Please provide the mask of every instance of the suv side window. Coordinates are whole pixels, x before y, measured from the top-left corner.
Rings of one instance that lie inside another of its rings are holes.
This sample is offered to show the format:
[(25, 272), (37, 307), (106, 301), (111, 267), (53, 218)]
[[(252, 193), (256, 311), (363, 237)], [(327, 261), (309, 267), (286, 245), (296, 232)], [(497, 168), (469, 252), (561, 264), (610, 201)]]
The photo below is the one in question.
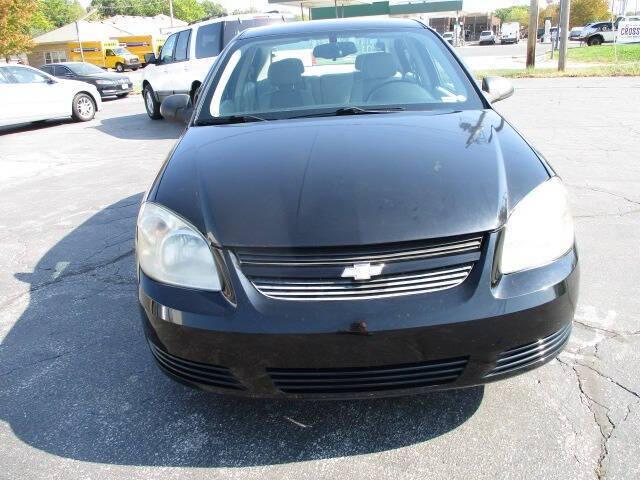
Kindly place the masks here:
[(173, 60), (173, 56), (176, 42), (178, 35), (177, 33), (168, 37), (163, 46), (161, 51), (161, 55), (160, 59), (162, 63), (171, 63)]
[(49, 74), (54, 75), (54, 73), (53, 66), (49, 65), (43, 65), (45, 66), (41, 66), (40, 69), (41, 70)]
[(174, 58), (175, 62), (188, 60), (189, 56), (188, 51), (189, 47), (189, 43), (191, 30), (186, 30), (179, 33), (178, 39), (176, 43)]
[(199, 26), (196, 37), (195, 54), (196, 58), (204, 58), (217, 56), (222, 49), (222, 22), (217, 22), (206, 25)]

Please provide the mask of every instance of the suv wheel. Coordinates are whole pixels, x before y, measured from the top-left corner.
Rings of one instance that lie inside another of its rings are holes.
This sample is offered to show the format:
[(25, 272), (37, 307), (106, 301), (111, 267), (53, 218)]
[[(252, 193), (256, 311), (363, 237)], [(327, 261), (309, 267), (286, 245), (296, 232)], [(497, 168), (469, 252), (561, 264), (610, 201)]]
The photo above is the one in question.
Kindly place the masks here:
[(78, 93), (74, 98), (72, 104), (72, 116), (74, 120), (79, 121), (85, 122), (93, 119), (95, 115), (96, 108), (95, 104), (93, 100), (88, 94), (84, 93)]
[(145, 105), (146, 110), (148, 115), (151, 119), (156, 120), (163, 118), (160, 113), (160, 104), (155, 98), (154, 92), (150, 85), (146, 85), (143, 90), (143, 97)]
[(602, 44), (602, 38), (599, 36), (595, 36), (588, 39), (587, 44), (589, 46), (597, 46)]

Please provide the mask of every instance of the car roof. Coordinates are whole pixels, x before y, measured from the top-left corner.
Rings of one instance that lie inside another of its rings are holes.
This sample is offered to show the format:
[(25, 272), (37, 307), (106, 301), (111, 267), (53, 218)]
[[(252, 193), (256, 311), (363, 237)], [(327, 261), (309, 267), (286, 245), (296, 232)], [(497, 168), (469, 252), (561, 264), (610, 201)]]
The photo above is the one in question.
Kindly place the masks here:
[(295, 34), (301, 34), (331, 32), (365, 29), (425, 28), (423, 24), (416, 20), (410, 19), (370, 18), (354, 18), (352, 19), (336, 19), (324, 20), (302, 21), (276, 24), (260, 27), (256, 27), (245, 30), (239, 34), (238, 38), (253, 38), (265, 36)]
[(41, 66), (46, 66), (65, 65), (75, 65), (86, 64), (90, 64), (90, 62), (52, 62)]

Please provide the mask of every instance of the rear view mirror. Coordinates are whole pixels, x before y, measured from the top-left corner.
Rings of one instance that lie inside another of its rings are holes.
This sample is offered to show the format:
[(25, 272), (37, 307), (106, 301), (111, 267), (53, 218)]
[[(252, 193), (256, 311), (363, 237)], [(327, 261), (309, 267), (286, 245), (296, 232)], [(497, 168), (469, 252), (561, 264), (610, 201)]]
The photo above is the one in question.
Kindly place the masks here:
[(175, 94), (167, 97), (162, 103), (160, 109), (160, 113), (167, 121), (188, 123), (193, 112), (193, 108), (190, 96), (186, 94)]
[(357, 48), (354, 42), (336, 42), (332, 43), (329, 43), (317, 45), (313, 50), (313, 56), (317, 58), (327, 59), (331, 59), (333, 60), (357, 53)]
[(147, 64), (153, 64), (157, 63), (157, 59), (154, 53), (146, 53), (144, 56), (144, 62)]
[(513, 95), (514, 91), (514, 88), (511, 82), (507, 79), (503, 77), (499, 77), (484, 77), (482, 81), (482, 90), (488, 94), (489, 100), (493, 103), (507, 98)]

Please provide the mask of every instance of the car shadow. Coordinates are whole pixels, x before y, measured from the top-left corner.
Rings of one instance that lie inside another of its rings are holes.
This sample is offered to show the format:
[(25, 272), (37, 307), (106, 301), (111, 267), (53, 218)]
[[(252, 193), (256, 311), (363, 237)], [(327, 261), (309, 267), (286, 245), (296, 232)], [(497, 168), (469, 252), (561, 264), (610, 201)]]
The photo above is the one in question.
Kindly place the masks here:
[(178, 138), (185, 128), (185, 124), (168, 122), (164, 120), (151, 120), (145, 112), (137, 114), (116, 116), (99, 118), (99, 122), (95, 125), (95, 129), (119, 139), (147, 140), (162, 139), (174, 139)]
[(10, 426), (15, 436), (30, 446), (61, 457), (105, 464), (152, 466), (235, 467), (269, 465), (380, 452), (425, 442), (457, 428), (473, 415), (481, 403), (485, 391), (480, 387), (401, 398), (354, 401), (293, 401), (226, 398), (190, 389), (166, 378), (154, 364), (143, 336), (137, 308), (133, 240), (136, 214), (142, 194), (128, 197), (98, 212), (54, 245), (38, 262), (33, 272), (15, 274), (18, 279), (29, 284), (29, 295), (6, 300), (2, 303), (23, 312), (0, 346), (0, 419)]

